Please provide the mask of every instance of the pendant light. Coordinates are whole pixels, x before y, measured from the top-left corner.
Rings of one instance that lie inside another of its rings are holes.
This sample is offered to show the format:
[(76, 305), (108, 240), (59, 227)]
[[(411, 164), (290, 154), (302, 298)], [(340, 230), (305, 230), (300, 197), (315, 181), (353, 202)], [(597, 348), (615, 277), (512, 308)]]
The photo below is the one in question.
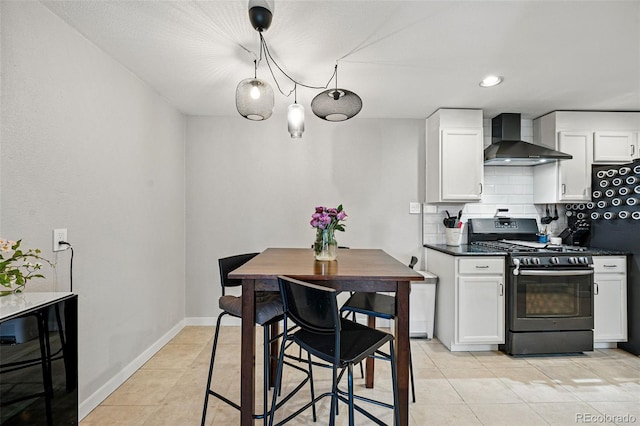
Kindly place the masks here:
[(264, 81), (256, 77), (257, 73), (257, 61), (254, 60), (254, 78), (243, 79), (238, 85), (236, 91), (236, 106), (239, 113), (244, 117), (251, 120), (258, 121), (266, 120), (272, 115), (274, 108), (274, 92), (270, 85)]
[(347, 120), (358, 114), (362, 108), (362, 99), (356, 94), (348, 90), (337, 87), (337, 63), (335, 69), (335, 76), (336, 88), (325, 90), (312, 99), (311, 108), (315, 115), (325, 120), (334, 122)]
[[(254, 59), (254, 78), (243, 79), (238, 85), (236, 91), (236, 107), (239, 113), (245, 118), (256, 121), (266, 120), (272, 115), (274, 108), (274, 92), (271, 86), (263, 80), (257, 78), (257, 66), (264, 59), (279, 92), (284, 96), (288, 97), (295, 92), (295, 99), (293, 104), (289, 105), (287, 117), (288, 123), (288, 130), (292, 138), (301, 138), (304, 131), (304, 107), (297, 103), (297, 86), (301, 86), (309, 89), (324, 90), (313, 99), (311, 107), (315, 115), (327, 121), (343, 121), (351, 118), (359, 113), (362, 108), (362, 100), (357, 94), (345, 89), (338, 88), (337, 79), (337, 62), (334, 68), (333, 74), (326, 84), (317, 86), (305, 84), (289, 75), (285, 71), (272, 56), (263, 34), (270, 26), (272, 22), (274, 6), (273, 1), (267, 0), (249, 0), (249, 17), (252, 27), (258, 32), (260, 41), (259, 59)], [(288, 94), (281, 86), (276, 77), (274, 70), (279, 72), (295, 86)], [(326, 90), (334, 79), (335, 77), (335, 88)]]
[(301, 138), (304, 131), (304, 107), (297, 103), (297, 84), (294, 87), (294, 103), (290, 105), (289, 104), (287, 117), (288, 121), (288, 130), (291, 135), (291, 138)]

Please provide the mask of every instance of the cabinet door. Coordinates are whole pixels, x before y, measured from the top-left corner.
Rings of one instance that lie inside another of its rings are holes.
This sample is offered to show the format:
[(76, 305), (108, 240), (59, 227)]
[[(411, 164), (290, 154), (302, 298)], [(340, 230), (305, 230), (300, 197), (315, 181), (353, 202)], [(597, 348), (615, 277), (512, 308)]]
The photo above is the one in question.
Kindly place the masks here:
[(504, 288), (502, 276), (459, 276), (458, 281), (458, 304), (457, 343), (478, 343), (497, 344), (504, 343)]
[(441, 174), (440, 179), (441, 191), (441, 197), (443, 201), (472, 201), (481, 199), (483, 172), (483, 152), (482, 129), (442, 129), (441, 134)]
[(591, 176), (591, 166), (592, 164), (590, 152), (591, 138), (591, 133), (587, 132), (559, 132), (559, 150), (573, 156), (572, 160), (564, 160), (560, 161), (558, 166), (559, 170), (558, 182), (559, 186), (559, 201), (590, 201), (591, 197), (591, 190), (590, 186)]
[(636, 148), (633, 132), (618, 132), (610, 131), (608, 132), (595, 132), (593, 146), (593, 161), (603, 163), (624, 163), (631, 162), (636, 156)]
[(626, 274), (611, 273), (609, 274), (594, 274), (594, 342), (612, 342), (627, 341), (627, 308)]

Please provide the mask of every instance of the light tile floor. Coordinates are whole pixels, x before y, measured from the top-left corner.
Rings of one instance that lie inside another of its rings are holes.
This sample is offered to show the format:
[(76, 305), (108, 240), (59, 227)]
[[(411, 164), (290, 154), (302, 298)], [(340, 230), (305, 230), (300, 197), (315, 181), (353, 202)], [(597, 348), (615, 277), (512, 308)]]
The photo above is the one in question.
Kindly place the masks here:
[[(586, 423), (609, 424), (640, 424), (640, 357), (615, 349), (598, 350), (584, 355), (512, 357), (499, 352), (450, 352), (437, 340), (412, 339), (412, 351), (416, 384), (417, 403), (410, 405), (411, 424), (415, 426), (432, 425), (570, 425)], [(200, 421), (214, 327), (185, 327), (180, 333), (83, 420), (80, 426), (103, 425), (199, 425)], [(214, 377), (215, 389), (238, 400), (239, 386), (240, 327), (222, 327)], [(356, 392), (391, 401), (389, 363), (376, 361), (376, 390), (365, 390), (363, 380), (356, 374)], [(239, 424), (239, 412), (210, 397), (207, 425)], [(304, 388), (277, 415), (281, 419), (287, 410), (305, 403), (310, 396)], [(328, 389), (329, 377), (319, 369), (314, 369), (317, 393)], [(328, 398), (318, 407), (318, 425), (327, 424)], [(373, 411), (386, 422), (391, 423), (390, 411), (377, 406)], [(312, 424), (309, 410), (290, 424)], [(286, 370), (286, 384), (293, 387), (298, 373)], [(256, 373), (256, 382), (261, 384), (261, 358), (258, 353)], [(348, 424), (345, 410), (338, 417), (338, 425)], [(366, 418), (357, 416), (356, 424), (369, 424)], [(259, 349), (263, 339), (258, 332), (257, 343)], [(262, 397), (258, 394), (256, 400), (259, 408)]]

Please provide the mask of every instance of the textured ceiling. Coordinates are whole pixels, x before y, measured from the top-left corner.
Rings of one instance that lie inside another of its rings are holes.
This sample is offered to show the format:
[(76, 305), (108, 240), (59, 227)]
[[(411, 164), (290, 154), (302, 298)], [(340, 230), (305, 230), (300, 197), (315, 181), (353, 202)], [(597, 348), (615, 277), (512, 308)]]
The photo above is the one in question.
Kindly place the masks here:
[[(276, 1), (272, 26), (264, 34), (273, 56), (290, 75), (309, 85), (325, 86), (339, 60), (338, 86), (357, 92), (364, 101), (361, 117), (424, 118), (440, 107), (482, 108), (488, 118), (503, 112), (519, 112), (529, 119), (557, 109), (640, 110), (640, 1), (400, 1), (326, 1)], [(253, 76), (253, 61), (258, 52), (258, 33), (251, 28), (246, 1), (56, 1), (42, 1), (50, 10), (146, 82), (185, 114), (227, 116), (235, 115), (235, 88), (241, 79)], [(504, 75), (504, 84), (494, 88), (479, 88), (478, 81), (487, 74)], [(297, 101), (307, 108), (318, 90), (299, 88)], [(283, 114), (292, 100), (276, 93), (276, 113)], [(274, 85), (266, 63), (262, 61), (257, 75)], [(284, 91), (288, 93), (293, 84), (276, 74)]]

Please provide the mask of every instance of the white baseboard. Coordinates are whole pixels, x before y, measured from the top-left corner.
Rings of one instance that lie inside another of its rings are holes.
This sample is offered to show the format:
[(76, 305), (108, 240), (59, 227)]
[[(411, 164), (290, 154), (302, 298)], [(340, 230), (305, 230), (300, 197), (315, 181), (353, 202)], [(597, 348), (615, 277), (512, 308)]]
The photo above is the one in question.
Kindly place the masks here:
[(79, 420), (81, 420), (85, 417), (114, 391), (120, 386), (166, 344), (180, 332), (184, 328), (186, 321), (182, 320), (177, 324), (130, 363), (94, 393), (79, 404), (78, 412)]

